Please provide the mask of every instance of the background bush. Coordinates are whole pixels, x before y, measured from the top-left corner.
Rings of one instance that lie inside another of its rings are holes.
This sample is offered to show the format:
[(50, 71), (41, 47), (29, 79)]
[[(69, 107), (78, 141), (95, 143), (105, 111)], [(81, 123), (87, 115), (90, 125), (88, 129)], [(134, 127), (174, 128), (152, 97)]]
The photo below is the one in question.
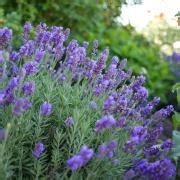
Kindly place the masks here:
[[(89, 41), (96, 39), (100, 40), (100, 44), (103, 46), (110, 46), (110, 52), (115, 53), (121, 58), (127, 58), (128, 61), (135, 73), (140, 73), (145, 75), (147, 79), (147, 86), (151, 89), (150, 94), (153, 95), (155, 94), (161, 97), (162, 101), (166, 103), (167, 101), (167, 95), (171, 88), (172, 84), (172, 77), (169, 71), (168, 64), (161, 59), (159, 53), (159, 47), (153, 43), (148, 41), (141, 35), (136, 32), (131, 26), (123, 27), (117, 23), (117, 17), (120, 15), (122, 3), (126, 2), (122, 0), (65, 0), (37, 0), (18, 0), (14, 1), (8, 0), (1, 0), (0, 5), (1, 21), (0, 19), (1, 26), (7, 26), (11, 28), (16, 32), (21, 32), (21, 24), (28, 20), (32, 22), (35, 25), (42, 21), (50, 25), (60, 25), (64, 27), (69, 27), (71, 30), (71, 35), (80, 41), (86, 40)], [(17, 47), (19, 44), (17, 36), (15, 44)]]

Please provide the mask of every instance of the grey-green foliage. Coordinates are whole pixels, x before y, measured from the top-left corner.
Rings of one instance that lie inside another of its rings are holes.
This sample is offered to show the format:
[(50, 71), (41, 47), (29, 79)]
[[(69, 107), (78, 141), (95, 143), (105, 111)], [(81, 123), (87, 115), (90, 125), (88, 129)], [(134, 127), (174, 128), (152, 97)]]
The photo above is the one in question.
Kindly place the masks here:
[[(27, 80), (34, 79), (36, 86), (36, 90), (31, 99), (33, 105), (31, 109), (19, 117), (14, 116), (11, 112), (11, 106), (8, 106), (4, 109), (0, 108), (0, 125), (7, 128), (6, 138), (0, 145), (0, 179), (72, 179), (91, 179), (115, 179), (120, 177), (126, 168), (131, 165), (132, 155), (122, 151), (122, 147), (128, 136), (128, 132), (125, 132), (122, 128), (113, 133), (112, 130), (107, 131), (102, 134), (98, 134), (94, 132), (95, 123), (102, 115), (102, 107), (106, 94), (102, 97), (95, 97), (89, 90), (87, 93), (87, 83), (82, 83), (78, 82), (73, 85), (69, 79), (64, 84), (59, 84), (49, 72), (44, 68), (37, 74), (28, 78)], [(75, 154), (77, 154), (83, 144), (93, 148), (97, 153), (97, 148), (100, 144), (113, 139), (117, 139), (119, 143), (118, 154), (117, 158), (120, 160), (120, 164), (115, 167), (109, 159), (98, 160), (95, 156), (87, 165), (75, 173), (73, 173), (66, 167), (66, 160)], [(51, 116), (47, 117), (42, 117), (39, 112), (40, 110), (40, 106), (45, 100), (53, 104), (53, 112)], [(32, 154), (36, 142), (44, 142), (46, 149), (41, 158), (37, 160)], [(64, 122), (68, 116), (72, 116), (75, 122), (73, 126), (69, 127), (65, 127)], [(89, 103), (92, 100), (96, 102), (99, 107), (95, 110), (91, 109)], [(86, 96), (82, 99), (80, 98), (85, 92)]]
[(176, 162), (177, 172), (177, 178), (180, 177), (180, 174), (178, 170), (180, 167), (180, 132), (175, 130), (173, 132), (173, 146), (171, 156), (174, 160)]

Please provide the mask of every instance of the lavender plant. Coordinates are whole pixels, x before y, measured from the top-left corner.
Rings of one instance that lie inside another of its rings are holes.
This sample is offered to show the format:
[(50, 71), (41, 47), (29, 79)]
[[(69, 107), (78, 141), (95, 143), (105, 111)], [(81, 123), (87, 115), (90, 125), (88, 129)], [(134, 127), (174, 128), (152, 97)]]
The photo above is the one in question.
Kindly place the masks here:
[(112, 57), (111, 63), (107, 68), (106, 63), (109, 51), (106, 47), (102, 52), (98, 52), (98, 42), (95, 40), (91, 48), (86, 41), (82, 46), (75, 40), (67, 41), (69, 30), (54, 26), (50, 28), (45, 24), (42, 23), (36, 27), (36, 33), (34, 37), (30, 34), (32, 27), (30, 23), (26, 23), (22, 37), (23, 44), (18, 51), (14, 50), (11, 43), (12, 37), (12, 31), (6, 28), (0, 29), (0, 71), (1, 69), (0, 97), (0, 179), (104, 179), (124, 179), (145, 177), (148, 179), (171, 179), (175, 174), (175, 167), (168, 157), (168, 153), (171, 148), (172, 144), (171, 140), (161, 140), (161, 134), (163, 130), (162, 122), (172, 113), (173, 107), (171, 106), (155, 111), (155, 107), (159, 102), (158, 96), (149, 101), (148, 96), (148, 91), (143, 85), (146, 79), (142, 76), (136, 77), (132, 76), (132, 70), (126, 68), (126, 60), (119, 61), (116, 56)]

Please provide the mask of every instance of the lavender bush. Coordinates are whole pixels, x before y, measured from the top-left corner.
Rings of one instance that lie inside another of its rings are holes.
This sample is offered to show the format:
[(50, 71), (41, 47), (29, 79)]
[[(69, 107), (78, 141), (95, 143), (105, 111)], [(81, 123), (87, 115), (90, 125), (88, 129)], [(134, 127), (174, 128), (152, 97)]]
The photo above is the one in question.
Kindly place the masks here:
[(162, 141), (160, 137), (163, 130), (162, 123), (173, 111), (172, 105), (157, 111), (153, 110), (159, 102), (158, 96), (149, 101), (148, 95), (148, 91), (143, 85), (146, 79), (142, 76), (136, 77), (132, 76), (132, 71), (126, 67), (126, 60), (119, 61), (116, 56), (112, 57), (111, 63), (107, 68), (106, 63), (109, 51), (106, 47), (102, 52), (98, 53), (98, 42), (95, 40), (91, 48), (86, 41), (81, 47), (76, 40), (67, 41), (69, 30), (54, 26), (50, 28), (45, 24), (37, 25), (35, 37), (31, 33), (31, 23), (26, 23), (24, 27), (24, 32), (22, 36), (23, 45), (16, 51), (11, 47), (12, 31), (6, 28), (0, 29), (0, 68), (1, 72), (0, 77), (0, 150), (0, 179), (87, 179), (127, 179), (145, 177), (148, 179), (171, 179), (175, 174), (175, 167), (167, 155), (173, 143), (169, 139)]

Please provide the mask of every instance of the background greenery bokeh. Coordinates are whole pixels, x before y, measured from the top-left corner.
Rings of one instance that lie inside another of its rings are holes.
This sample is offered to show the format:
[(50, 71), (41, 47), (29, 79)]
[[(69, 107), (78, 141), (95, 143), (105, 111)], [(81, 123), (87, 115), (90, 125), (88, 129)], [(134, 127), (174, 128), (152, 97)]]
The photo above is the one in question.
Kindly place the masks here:
[(65, 27), (69, 27), (71, 30), (71, 38), (77, 39), (81, 42), (84, 40), (91, 42), (95, 39), (99, 39), (100, 49), (106, 46), (110, 46), (110, 53), (118, 55), (120, 59), (127, 58), (129, 66), (132, 68), (135, 74), (144, 74), (147, 79), (147, 85), (151, 96), (160, 96), (163, 103), (166, 103), (171, 100), (167, 98), (173, 83), (173, 78), (169, 70), (168, 64), (160, 56), (160, 48), (151, 41), (146, 39), (143, 35), (137, 33), (133, 27), (129, 25), (127, 26), (123, 26), (116, 21), (121, 12), (121, 8), (122, 4), (127, 2), (124, 0), (37, 0), (0, 0), (0, 26), (6, 26), (12, 28), (14, 31), (14, 43), (16, 47), (20, 42), (18, 35), (22, 30), (22, 24), (26, 21), (31, 21), (34, 26), (41, 22), (45, 22), (49, 25), (59, 25)]

